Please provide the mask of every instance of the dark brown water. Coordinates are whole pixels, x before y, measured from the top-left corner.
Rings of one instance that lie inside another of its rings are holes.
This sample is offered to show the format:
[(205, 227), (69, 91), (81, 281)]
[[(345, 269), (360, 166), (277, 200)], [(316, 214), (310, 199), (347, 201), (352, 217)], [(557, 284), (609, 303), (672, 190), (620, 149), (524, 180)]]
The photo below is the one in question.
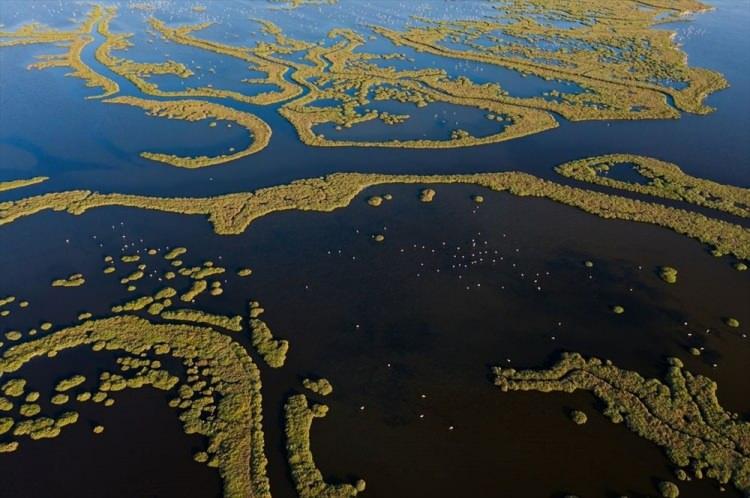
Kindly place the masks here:
[[(366, 479), (370, 497), (447, 496), (654, 496), (658, 480), (673, 479), (670, 463), (660, 449), (602, 416), (600, 404), (589, 394), (504, 393), (491, 385), (491, 365), (543, 368), (565, 350), (612, 359), (620, 367), (660, 378), (668, 356), (679, 356), (693, 372), (707, 375), (718, 382), (720, 403), (747, 418), (750, 410), (744, 369), (750, 353), (749, 340), (721, 324), (730, 315), (750, 324), (748, 274), (732, 270), (730, 258), (712, 258), (701, 244), (657, 227), (602, 219), (545, 200), (524, 199), (462, 186), (440, 187), (432, 205), (417, 202), (418, 186), (385, 186), (365, 191), (349, 208), (331, 213), (278, 213), (257, 221), (244, 235), (216, 237), (205, 220), (116, 208), (99, 209), (79, 217), (47, 213), (3, 228), (0, 240), (10, 250), (0, 255), (12, 293), (31, 301), (30, 312), (9, 317), (19, 327), (32, 325), (30, 317), (68, 324), (83, 309), (106, 315), (107, 304), (124, 299), (117, 280), (101, 274), (103, 256), (148, 248), (187, 245), (186, 265), (211, 260), (228, 268), (253, 267), (249, 280), (228, 276), (222, 298), (202, 298), (201, 308), (222, 313), (243, 313), (248, 299), (261, 300), (274, 333), (292, 342), (286, 366), (278, 371), (262, 367), (269, 472), (275, 497), (294, 496), (283, 449), (282, 405), (289, 393), (301, 391), (301, 377), (325, 375), (335, 385), (327, 418), (313, 422), (312, 443), (317, 464), (330, 482)], [(221, 492), (217, 474), (190, 460), (200, 442), (183, 436), (175, 413), (165, 405), (169, 395), (147, 390), (115, 395), (118, 404), (99, 413), (82, 412), (82, 421), (56, 441), (24, 444), (17, 455), (0, 457), (17, 478), (12, 496), (45, 496), (44, 490), (84, 489), (91, 496), (212, 496)], [(681, 497), (736, 496), (731, 488), (722, 494), (713, 481), (681, 483)], [(91, 279), (81, 288), (59, 290), (48, 287), (49, 275), (66, 275), (81, 270)], [(663, 284), (655, 270), (664, 264), (679, 268), (678, 285)], [(50, 378), (69, 374), (91, 359), (69, 360), (60, 355), (67, 372), (41, 370)], [(390, 192), (396, 198), (375, 209), (364, 202), (369, 195)], [(575, 426), (567, 415), (572, 408), (586, 411), (589, 423)], [(101, 417), (107, 430), (101, 439), (90, 436), (90, 422)], [(686, 351), (692, 346), (705, 347), (704, 355), (695, 359)], [(138, 292), (162, 286), (147, 277)], [(608, 310), (617, 303), (627, 311), (618, 317)], [(41, 482), (35, 476), (38, 468), (52, 469)], [(478, 192), (486, 197), (479, 207), (469, 197)], [(387, 235), (382, 245), (370, 239), (375, 232)], [(145, 260), (152, 267), (163, 264), (158, 256)], [(25, 264), (13, 265), (22, 247)], [(36, 242), (43, 229), (45, 244)]]

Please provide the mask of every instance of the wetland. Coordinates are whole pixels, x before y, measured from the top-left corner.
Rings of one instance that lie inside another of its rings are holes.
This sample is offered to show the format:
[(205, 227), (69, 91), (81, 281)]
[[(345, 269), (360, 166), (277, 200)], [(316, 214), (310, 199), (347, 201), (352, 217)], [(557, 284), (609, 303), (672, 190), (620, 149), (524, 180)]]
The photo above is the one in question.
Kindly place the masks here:
[(750, 55), (746, 52), (750, 7), (735, 1), (474, 0), (465, 2), (334, 0), (90, 3), (10, 0), (0, 4), (0, 400), (0, 473), (3, 496), (300, 498), (497, 496), (540, 497), (750, 496), (750, 306), (750, 141)]

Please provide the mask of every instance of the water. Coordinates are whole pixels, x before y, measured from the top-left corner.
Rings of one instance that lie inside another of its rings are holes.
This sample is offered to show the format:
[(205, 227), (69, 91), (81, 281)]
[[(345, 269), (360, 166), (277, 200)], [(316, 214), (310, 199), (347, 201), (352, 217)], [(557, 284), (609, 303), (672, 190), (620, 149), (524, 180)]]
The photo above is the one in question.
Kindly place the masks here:
[[(659, 448), (601, 415), (601, 404), (590, 394), (503, 393), (491, 384), (492, 365), (540, 369), (568, 350), (610, 359), (619, 367), (661, 379), (668, 355), (681, 358), (689, 370), (717, 381), (721, 406), (750, 418), (745, 376), (750, 344), (742, 335), (750, 321), (748, 273), (734, 271), (729, 258), (711, 258), (701, 244), (656, 226), (602, 219), (546, 200), (519, 198), (465, 186), (441, 186), (432, 205), (416, 201), (421, 186), (380, 186), (361, 193), (348, 208), (329, 213), (280, 212), (258, 220), (243, 235), (218, 237), (204, 218), (111, 207), (94, 209), (81, 216), (44, 212), (0, 228), (0, 296), (12, 294), (31, 301), (30, 308), (0, 319), (0, 330), (27, 329), (48, 320), (60, 326), (72, 325), (81, 311), (107, 317), (111, 306), (128, 298), (115, 278), (102, 275), (102, 257), (151, 247), (188, 246), (187, 266), (210, 260), (228, 268), (224, 296), (200, 298), (201, 310), (225, 314), (244, 313), (249, 299), (260, 300), (273, 333), (292, 344), (286, 366), (278, 370), (268, 369), (249, 347), (248, 335), (236, 336), (262, 368), (266, 446), (273, 497), (295, 497), (284, 448), (282, 404), (306, 376), (326, 376), (335, 388), (330, 398), (308, 397), (331, 405), (328, 417), (313, 422), (312, 443), (316, 463), (328, 482), (367, 481), (366, 497), (445, 496), (653, 496), (660, 480), (674, 480), (673, 466)], [(38, 45), (0, 49), (0, 181), (42, 175), (52, 177), (46, 183), (1, 194), (3, 201), (46, 192), (79, 189), (167, 196), (205, 196), (244, 191), (339, 171), (434, 174), (518, 170), (566, 183), (552, 167), (580, 157), (619, 152), (647, 155), (676, 163), (689, 174), (750, 187), (750, 57), (746, 48), (750, 11), (745, 1), (717, 0), (715, 11), (661, 29), (674, 29), (692, 65), (723, 72), (731, 86), (707, 99), (717, 112), (706, 116), (683, 114), (679, 120), (567, 122), (548, 132), (487, 146), (439, 150), (305, 146), (275, 106), (231, 105), (262, 117), (274, 130), (270, 145), (261, 152), (225, 165), (196, 170), (174, 168), (140, 158), (141, 151), (212, 155), (246, 147), (250, 140), (243, 128), (151, 118), (140, 109), (85, 98), (99, 94), (62, 69), (26, 70), (38, 55), (61, 52), (59, 47)], [(184, 433), (165, 392), (145, 389), (115, 394), (115, 407), (77, 406), (82, 420), (54, 441), (24, 442), (18, 454), (0, 455), (3, 497), (96, 496), (208, 497), (221, 495), (219, 473), (191, 459), (206, 442)], [(397, 29), (419, 24), (413, 17), (481, 19), (495, 11), (489, 2), (343, 2), (278, 11), (265, 2), (209, 3), (207, 12), (194, 12), (188, 3), (160, 3), (154, 13), (131, 10), (123, 3), (111, 29), (134, 33), (134, 47), (122, 56), (151, 61), (167, 44), (143, 29), (150, 14), (173, 24), (214, 21), (196, 36), (246, 46), (269, 38), (250, 18), (270, 18), (292, 37), (318, 42), (332, 28), (347, 26), (369, 34), (370, 23)], [(330, 124), (315, 130), (336, 139), (445, 138), (456, 127), (484, 137), (503, 128), (479, 110), (434, 103), (422, 109), (374, 100), (369, 107), (413, 117), (396, 127), (374, 122), (338, 131)], [(437, 67), (482, 83), (496, 81), (513, 95), (532, 98), (546, 92), (581, 93), (577, 85), (522, 76), (505, 69), (429, 56), (377, 39), (368, 41), (359, 52), (402, 52), (407, 59), (371, 61), (400, 69)], [(197, 72), (194, 78), (152, 77), (165, 91), (222, 82), (253, 93), (269, 89), (240, 82), (258, 76), (247, 63), (174, 46), (167, 51)], [(42, 392), (62, 377), (85, 370), (90, 379), (112, 366), (112, 357), (80, 350), (33, 362), (21, 373)], [(0, 3), (1, 29), (13, 29), (32, 18), (68, 30), (88, 7), (62, 2)], [(681, 497), (740, 496), (730, 485), (723, 493), (713, 480), (680, 483)], [(119, 84), (124, 95), (139, 95), (133, 85), (94, 62), (94, 43), (83, 52), (84, 61)], [(51, 279), (84, 272), (88, 282), (78, 289), (51, 289)], [(659, 266), (679, 268), (678, 284), (669, 286), (658, 278)], [(365, 204), (368, 196), (388, 192), (395, 197), (376, 209)], [(631, 168), (617, 167), (608, 177), (641, 182)], [(579, 427), (568, 419), (572, 408), (586, 411), (590, 421)], [(164, 286), (148, 276), (138, 283), (138, 295)], [(570, 30), (578, 25), (564, 19), (541, 17), (537, 20)], [(236, 278), (232, 270), (249, 265), (255, 272), (249, 279)], [(745, 328), (728, 329), (721, 319), (737, 317)], [(93, 437), (91, 426), (105, 424), (105, 434)], [(627, 312), (615, 317), (609, 308), (623, 305)], [(165, 264), (158, 255), (148, 262), (150, 268)], [(476, 193), (486, 197), (482, 206), (471, 202)], [(704, 348), (700, 357), (689, 355), (690, 347)], [(386, 235), (381, 245), (371, 239), (377, 232)]]

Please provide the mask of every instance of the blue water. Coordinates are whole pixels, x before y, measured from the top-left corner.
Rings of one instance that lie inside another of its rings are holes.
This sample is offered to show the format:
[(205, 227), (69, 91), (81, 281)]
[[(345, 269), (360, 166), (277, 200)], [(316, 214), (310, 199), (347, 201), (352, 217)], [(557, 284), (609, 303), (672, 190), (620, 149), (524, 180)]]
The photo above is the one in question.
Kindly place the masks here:
[[(678, 30), (677, 41), (683, 45), (691, 64), (723, 72), (732, 86), (707, 99), (718, 111), (706, 116), (683, 114), (679, 120), (647, 121), (598, 121), (570, 123), (559, 117), (560, 127), (547, 132), (487, 146), (438, 151), (424, 150), (308, 147), (300, 143), (292, 126), (278, 114), (275, 106), (253, 106), (212, 99), (257, 114), (274, 129), (270, 145), (258, 154), (224, 165), (200, 170), (181, 170), (139, 158), (140, 151), (213, 153), (248, 143), (244, 132), (236, 127), (208, 128), (207, 123), (188, 123), (147, 117), (141, 110), (107, 104), (86, 97), (97, 95), (99, 90), (85, 87), (81, 80), (64, 76), (66, 69), (31, 71), (24, 69), (38, 55), (60, 51), (54, 46), (27, 46), (0, 50), (2, 69), (0, 73), (0, 180), (43, 174), (52, 177), (46, 184), (4, 194), (2, 198), (13, 198), (37, 193), (75, 188), (163, 195), (205, 195), (248, 190), (339, 170), (429, 173), (507, 170), (520, 170), (555, 179), (554, 165), (580, 157), (606, 153), (623, 152), (649, 155), (677, 163), (691, 174), (739, 185), (750, 186), (750, 141), (746, 140), (750, 123), (750, 57), (746, 49), (746, 25), (750, 25), (750, 10), (740, 2), (719, 0), (715, 11), (696, 16), (694, 21), (659, 27)], [(291, 35), (319, 40), (329, 27), (350, 21), (366, 32), (363, 22), (396, 27), (415, 22), (410, 15), (481, 17), (489, 12), (482, 1), (462, 8), (450, 3), (412, 4), (387, 15), (370, 4), (354, 9), (337, 6), (330, 10), (309, 6), (292, 11), (278, 10), (270, 14), (283, 29), (296, 25)], [(522, 76), (504, 69), (453, 61), (447, 62), (399, 47), (407, 61), (378, 61), (378, 65), (441, 67), (452, 77), (466, 75), (480, 82), (496, 82), (517, 96), (538, 96), (553, 88), (570, 94), (582, 91), (574, 85)], [(171, 23), (210, 21), (231, 24), (225, 35), (250, 45), (259, 31), (256, 23), (240, 20), (267, 14), (268, 7), (264, 1), (242, 4), (242, 17), (233, 10), (197, 13), (180, 4), (152, 14)], [(66, 16), (55, 24), (62, 7), (46, 14), (37, 1), (32, 8), (3, 2), (3, 22), (11, 28), (28, 19), (38, 19), (60, 27), (70, 26)], [(211, 63), (215, 55), (196, 51), (189, 61), (202, 68), (217, 67), (212, 77), (218, 80), (226, 67), (227, 79), (244, 88), (241, 78), (256, 76), (242, 61)], [(118, 29), (133, 30), (148, 14), (121, 6)], [(86, 62), (119, 83), (124, 95), (138, 95), (132, 85), (102, 68), (93, 60), (92, 47), (83, 54)], [(147, 58), (141, 34), (135, 36), (136, 47), (124, 53), (132, 59)], [(223, 31), (213, 25), (198, 36), (214, 37)], [(387, 47), (381, 39), (361, 49)], [(169, 81), (158, 80), (167, 89), (180, 87)], [(318, 22), (297, 24), (297, 20), (316, 18)], [(75, 15), (80, 18), (86, 9), (76, 6)]]

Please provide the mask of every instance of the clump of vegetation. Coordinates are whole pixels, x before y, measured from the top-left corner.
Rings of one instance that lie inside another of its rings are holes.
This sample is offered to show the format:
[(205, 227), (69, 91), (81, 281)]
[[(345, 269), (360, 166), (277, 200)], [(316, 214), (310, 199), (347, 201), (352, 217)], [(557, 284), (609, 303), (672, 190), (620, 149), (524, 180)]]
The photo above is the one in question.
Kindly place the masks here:
[(588, 419), (587, 415), (583, 412), (578, 410), (573, 410), (570, 414), (571, 419), (574, 423), (578, 425), (582, 425), (586, 423)]
[(381, 205), (384, 199), (380, 196), (371, 196), (367, 201), (370, 206), (377, 207)]
[(8, 411), (12, 410), (14, 406), (12, 401), (4, 397), (0, 397), (0, 411)]
[(659, 268), (659, 275), (661, 279), (665, 282), (672, 284), (677, 283), (677, 276), (678, 272), (675, 268), (667, 266)]
[(231, 317), (207, 313), (199, 310), (179, 309), (180, 310), (165, 311), (160, 314), (163, 319), (194, 322), (197, 323), (202, 323), (220, 327), (237, 332), (242, 331), (242, 316), (238, 315)]
[(184, 302), (189, 302), (193, 301), (196, 297), (207, 289), (208, 285), (205, 280), (196, 280), (192, 285), (190, 289), (179, 297)]
[(474, 195), (472, 198), (475, 203), (479, 204), (483, 203), (485, 199), (484, 198), (482, 195)]
[(265, 310), (261, 306), (259, 302), (257, 301), (251, 301), (249, 304), (249, 314), (250, 318), (256, 318), (263, 314)]
[(664, 498), (678, 498), (680, 493), (679, 494), (679, 489), (677, 485), (671, 482), (667, 481), (663, 481), (658, 484), (660, 495)]
[(69, 378), (60, 381), (55, 385), (55, 390), (59, 392), (64, 392), (76, 387), (84, 383), (86, 379), (84, 375), (76, 374)]
[(19, 409), (19, 413), (23, 416), (28, 417), (32, 417), (40, 413), (41, 409), (40, 405), (33, 403), (26, 403), (21, 405)]
[(14, 420), (10, 417), (0, 417), (0, 435), (2, 435), (6, 433), (12, 428), (14, 424)]
[(379, 242), (379, 243), (384, 241), (385, 240), (385, 236), (382, 234), (374, 234), (372, 237), (374, 241)]
[(0, 442), (0, 453), (11, 453), (17, 450), (19, 443), (16, 441), (12, 441), (10, 442)]
[(23, 395), (25, 389), (26, 383), (26, 379), (12, 379), (3, 384), (1, 389), (3, 393), (7, 396), (12, 397), (19, 397)]
[(419, 200), (422, 202), (432, 202), (436, 194), (436, 191), (432, 189), (428, 188), (421, 190)]
[(178, 247), (174, 248), (164, 255), (164, 259), (168, 260), (172, 260), (176, 259), (187, 252), (187, 249), (184, 247)]
[(77, 287), (82, 285), (85, 283), (85, 279), (82, 274), (78, 273), (73, 274), (66, 278), (57, 279), (53, 280), (51, 285), (54, 287)]
[(613, 313), (618, 314), (623, 314), (625, 311), (624, 307), (620, 305), (615, 305), (611, 308)]
[(281, 339), (275, 339), (270, 329), (266, 323), (259, 319), (251, 319), (250, 323), (252, 334), (252, 345), (270, 367), (275, 368), (281, 368), (285, 362), (289, 346), (288, 341)]
[(664, 382), (654, 379), (646, 379), (634, 372), (621, 369), (597, 358), (585, 359), (577, 353), (565, 353), (557, 364), (548, 369), (520, 371), (498, 367), (494, 368), (495, 385), (504, 391), (512, 390), (573, 393), (577, 389), (588, 390), (603, 402), (605, 415), (616, 423), (624, 423), (632, 431), (663, 448), (672, 462), (680, 468), (691, 471), (696, 477), (708, 476), (722, 483), (732, 482), (742, 493), (750, 492), (750, 422), (740, 420), (739, 415), (722, 409), (717, 397), (717, 385), (708, 378), (686, 372), (680, 359), (671, 358)]
[(727, 317), (725, 320), (726, 325), (733, 328), (736, 328), (740, 326), (740, 321), (733, 317)]
[(323, 396), (327, 396), (333, 392), (333, 387), (329, 381), (325, 378), (321, 378), (317, 380), (313, 380), (308, 378), (304, 378), (302, 383), (305, 388), (315, 393)]
[(4, 334), (7, 340), (12, 341), (17, 341), (21, 339), (22, 338), (22, 334), (18, 331), (9, 331)]
[(314, 417), (324, 417), (328, 410), (322, 408), (326, 405), (317, 405), (310, 409), (306, 396), (300, 394), (289, 396), (284, 408), (287, 457), (298, 496), (302, 498), (347, 498), (355, 496), (366, 487), (364, 481), (359, 480), (356, 485), (344, 484), (335, 485), (326, 483), (321, 473), (315, 464), (310, 445), (310, 431)]
[(734, 268), (738, 271), (745, 271), (748, 269), (747, 265), (743, 262), (738, 262), (734, 264)]
[(590, 268), (594, 267), (594, 263), (592, 261), (588, 260), (587, 259), (584, 263), (584, 266), (588, 268)]
[(95, 425), (92, 430), (93, 433), (96, 434), (101, 434), (105, 431), (104, 426), (100, 425)]
[(249, 268), (242, 268), (237, 271), (237, 275), (241, 277), (246, 277), (251, 275), (252, 274), (252, 270)]
[(50, 401), (52, 404), (57, 405), (61, 405), (65, 404), (69, 401), (69, 397), (67, 394), (59, 393), (54, 395), (53, 395)]

